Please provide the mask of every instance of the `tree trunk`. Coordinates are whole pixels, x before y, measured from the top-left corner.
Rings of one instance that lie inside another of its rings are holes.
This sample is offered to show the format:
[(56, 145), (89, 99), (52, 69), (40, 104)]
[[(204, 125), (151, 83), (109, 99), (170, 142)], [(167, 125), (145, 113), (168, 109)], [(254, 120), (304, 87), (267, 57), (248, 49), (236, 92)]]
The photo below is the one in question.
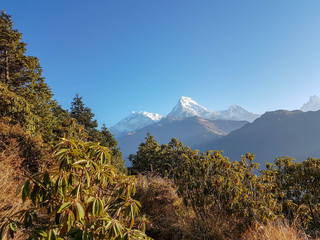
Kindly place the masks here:
[(10, 79), (10, 77), (9, 72), (10, 74), (9, 67), (9, 59), (8, 52), (9, 51), (5, 50), (5, 83), (9, 83)]

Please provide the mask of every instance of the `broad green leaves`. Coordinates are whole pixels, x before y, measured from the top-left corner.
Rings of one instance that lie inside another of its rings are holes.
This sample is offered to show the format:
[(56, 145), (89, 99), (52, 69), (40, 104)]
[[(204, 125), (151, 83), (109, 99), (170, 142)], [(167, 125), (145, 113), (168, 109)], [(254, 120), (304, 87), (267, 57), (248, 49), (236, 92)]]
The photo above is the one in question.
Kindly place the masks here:
[[(32, 239), (150, 239), (142, 232), (135, 229), (134, 220), (137, 217), (141, 204), (130, 197), (135, 193), (135, 178), (127, 176), (118, 172), (114, 166), (110, 165), (110, 154), (107, 148), (91, 142), (86, 143), (73, 139), (62, 139), (57, 148), (56, 154), (57, 162), (57, 166), (44, 173), (40, 173), (30, 177), (25, 183), (22, 189), (22, 195), (23, 201), (32, 200), (33, 205), (32, 207), (34, 216), (47, 212), (46, 221), (38, 221), (36, 216), (32, 217), (28, 211), (20, 214), (23, 220), (20, 224), (26, 228), (32, 228), (33, 223), (37, 225), (37, 229), (34, 229)], [(2, 231), (9, 231), (12, 235), (17, 229), (17, 224), (13, 221), (9, 221), (2, 226)]]

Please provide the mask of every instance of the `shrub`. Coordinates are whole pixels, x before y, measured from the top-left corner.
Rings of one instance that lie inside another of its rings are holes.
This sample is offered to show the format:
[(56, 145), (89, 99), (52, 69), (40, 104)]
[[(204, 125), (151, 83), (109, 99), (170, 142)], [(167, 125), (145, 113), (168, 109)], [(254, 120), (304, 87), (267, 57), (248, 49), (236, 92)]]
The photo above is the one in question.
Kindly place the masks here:
[(91, 142), (85, 143), (78, 140), (63, 139), (58, 145), (56, 156), (57, 163), (49, 171), (41, 172), (29, 177), (22, 189), (22, 200), (31, 200), (31, 208), (16, 213), (9, 218), (1, 226), (0, 237), (6, 232), (12, 237), (19, 227), (24, 227), (27, 231), (29, 239), (149, 239), (143, 232), (137, 229), (143, 229), (143, 225), (135, 226), (135, 218), (139, 211), (140, 203), (132, 198), (135, 192), (135, 178), (119, 173), (110, 163), (110, 156), (107, 148)]

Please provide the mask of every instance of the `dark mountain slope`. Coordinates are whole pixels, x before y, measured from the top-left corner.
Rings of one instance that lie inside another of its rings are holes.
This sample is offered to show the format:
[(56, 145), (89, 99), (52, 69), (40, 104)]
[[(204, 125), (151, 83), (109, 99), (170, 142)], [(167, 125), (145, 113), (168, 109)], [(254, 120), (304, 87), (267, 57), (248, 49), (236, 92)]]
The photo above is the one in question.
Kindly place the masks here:
[(118, 143), (125, 159), (130, 154), (136, 152), (140, 143), (144, 142), (147, 132), (154, 136), (157, 141), (161, 144), (167, 143), (174, 137), (176, 137), (186, 145), (192, 147), (209, 142), (211, 142), (226, 135), (232, 131), (240, 128), (249, 122), (243, 121), (219, 120), (208, 120), (197, 117), (192, 117), (181, 120), (172, 120), (164, 119), (157, 123), (135, 131), (128, 134), (118, 139)]
[(271, 162), (277, 157), (282, 156), (290, 156), (295, 158), (300, 161), (305, 160), (308, 156), (319, 158), (320, 156), (320, 111), (316, 112), (288, 111), (281, 110), (272, 112), (268, 112), (263, 115), (252, 123), (248, 124), (224, 137), (217, 140), (214, 140), (210, 143), (200, 144), (196, 147), (202, 151), (210, 149), (225, 150), (224, 155), (230, 157), (231, 160), (240, 160), (241, 155), (248, 152), (253, 152), (256, 156), (256, 161), (260, 163)]

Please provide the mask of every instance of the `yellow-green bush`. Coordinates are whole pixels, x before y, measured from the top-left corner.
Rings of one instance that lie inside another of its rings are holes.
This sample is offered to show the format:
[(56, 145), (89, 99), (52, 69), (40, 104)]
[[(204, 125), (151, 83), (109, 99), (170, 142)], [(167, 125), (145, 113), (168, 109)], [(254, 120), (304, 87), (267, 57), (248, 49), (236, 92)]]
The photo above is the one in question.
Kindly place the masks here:
[(96, 143), (89, 142), (85, 143), (75, 139), (63, 139), (57, 146), (56, 158), (57, 164), (47, 171), (38, 173), (29, 177), (22, 189), (22, 201), (31, 200), (30, 208), (16, 213), (3, 222), (0, 232), (1, 236), (6, 232), (12, 237), (19, 227), (30, 229), (26, 238), (37, 239), (149, 239), (142, 230), (144, 226), (135, 226), (135, 219), (139, 211), (140, 203), (132, 198), (135, 192), (135, 177), (129, 177), (118, 172), (116, 168), (110, 164), (110, 155), (108, 149)]
[(266, 224), (271, 221), (287, 219), (291, 225), (293, 223), (300, 226), (311, 235), (315, 236), (320, 230), (320, 159), (310, 158), (300, 163), (295, 163), (292, 158), (282, 157), (275, 160), (274, 164), (267, 163), (267, 170), (258, 172), (258, 164), (254, 163), (254, 155), (249, 153), (242, 156), (242, 161), (231, 161), (219, 151), (210, 151), (202, 153), (183, 146), (183, 144), (174, 139), (167, 145), (160, 145), (149, 135), (145, 143), (141, 144), (136, 155), (130, 155), (133, 165), (132, 172), (148, 172), (172, 179), (177, 187), (179, 195), (187, 206), (192, 208), (193, 212), (196, 216), (195, 221), (200, 233), (206, 236), (220, 235), (225, 237), (229, 236), (227, 231), (221, 229), (222, 235), (208, 226), (218, 219), (230, 219), (230, 229), (234, 232), (242, 232), (258, 224)]

